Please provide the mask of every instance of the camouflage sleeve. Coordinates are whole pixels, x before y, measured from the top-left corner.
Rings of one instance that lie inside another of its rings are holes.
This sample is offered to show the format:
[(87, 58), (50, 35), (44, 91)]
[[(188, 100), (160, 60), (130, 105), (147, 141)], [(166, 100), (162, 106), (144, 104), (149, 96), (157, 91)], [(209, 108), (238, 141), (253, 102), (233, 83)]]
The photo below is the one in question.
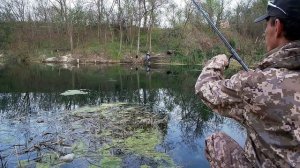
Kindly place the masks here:
[(228, 64), (228, 58), (224, 55), (219, 55), (210, 60), (209, 62), (204, 68), (197, 81), (195, 87), (196, 94), (202, 99), (204, 103), (210, 107), (213, 111), (225, 116), (237, 119), (241, 119), (239, 115), (243, 113), (240, 111), (229, 111), (242, 102), (242, 80), (245, 79), (242, 72), (235, 75), (229, 79), (224, 79), (224, 75), (223, 75), (225, 68)]

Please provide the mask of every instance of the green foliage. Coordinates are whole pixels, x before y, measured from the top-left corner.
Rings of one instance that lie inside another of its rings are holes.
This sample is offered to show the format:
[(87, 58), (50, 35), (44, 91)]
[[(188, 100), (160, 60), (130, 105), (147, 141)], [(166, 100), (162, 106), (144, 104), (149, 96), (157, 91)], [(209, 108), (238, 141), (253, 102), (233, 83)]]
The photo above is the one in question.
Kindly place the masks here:
[(193, 50), (190, 57), (192, 58), (192, 62), (190, 63), (194, 64), (198, 64), (202, 62), (206, 61), (206, 55), (203, 51), (199, 49), (194, 49), (196, 50)]
[(230, 39), (229, 42), (230, 45), (234, 48), (236, 48), (236, 41), (234, 39)]
[(96, 41), (97, 42), (93, 42), (89, 43), (89, 45), (85, 48), (80, 49), (82, 50), (86, 53), (85, 54), (89, 55), (92, 54), (98, 54), (102, 52), (103, 51), (103, 47), (100, 43)]
[(167, 29), (163, 30), (163, 34), (162, 35), (158, 37), (159, 42), (157, 43), (160, 47), (160, 50), (174, 50), (178, 52), (181, 52), (182, 50), (182, 39), (183, 35), (182, 34), (183, 32), (180, 27), (172, 29)]
[[(152, 33), (152, 52), (157, 53), (164, 53), (169, 50), (175, 51), (175, 54), (171, 56), (172, 63), (181, 64), (201, 64), (215, 55), (228, 52), (216, 35), (212, 33), (211, 29), (204, 27), (199, 30), (198, 34), (193, 31), (196, 31), (189, 26), (182, 26), (178, 24), (176, 28), (167, 28), (163, 29), (159, 28), (153, 28)], [(119, 60), (124, 58), (124, 55), (135, 53), (137, 42), (135, 38), (132, 44), (124, 39), (122, 45), (121, 54), (120, 51), (120, 46), (119, 37), (116, 33), (112, 41), (108, 36), (108, 40), (105, 43), (94, 36), (91, 39), (86, 37), (86, 41), (84, 43), (80, 41), (76, 43), (76, 47), (73, 53), (87, 57), (92, 56), (104, 55), (107, 57), (114, 60)], [(30, 60), (39, 60), (63, 54), (54, 52), (54, 49), (67, 48), (68, 42), (66, 37), (62, 37), (60, 38), (52, 39), (51, 41), (47, 39), (39, 40), (34, 40), (30, 46), (28, 43), (23, 42), (19, 42), (19, 49), (11, 51), (14, 53), (12, 58), (20, 58), (24, 60), (28, 59), (28, 55), (30, 55)], [(239, 48), (240, 52), (237, 52), (244, 56), (246, 61), (251, 64), (260, 59), (263, 52), (265, 51), (250, 43), (253, 43), (251, 39), (242, 39), (248, 37), (239, 37), (239, 35), (229, 30), (230, 42), (234, 48)], [(140, 53), (146, 53), (149, 48), (148, 33), (146, 29), (142, 29), (140, 40)], [(0, 44), (8, 44), (8, 38), (0, 38)], [(77, 29), (77, 31), (81, 32), (84, 30)], [(6, 32), (4, 34), (10, 37)]]
[(171, 62), (178, 64), (186, 63), (189, 62), (189, 57), (188, 57), (183, 54), (179, 52), (176, 52), (174, 56), (171, 57)]
[(166, 48), (164, 48), (161, 40), (162, 34), (163, 34), (165, 30), (156, 28), (154, 30), (153, 28), (152, 37), (152, 51), (154, 52), (158, 52), (166, 50)]
[(148, 51), (148, 46), (146, 45), (147, 43), (147, 32), (143, 31), (142, 30), (140, 37), (140, 52), (145, 53), (149, 52)]
[[(133, 56), (136, 54), (138, 29), (137, 25), (138, 13), (138, 5), (132, 1), (124, 1), (119, 10), (113, 10), (109, 17), (104, 15), (102, 7), (100, 11), (96, 11), (96, 6), (87, 7), (83, 1), (77, 1), (71, 6), (60, 4), (54, 5), (50, 3), (40, 6), (44, 9), (32, 8), (34, 13), (37, 13), (36, 20), (25, 19), (25, 21), (15, 21), (14, 17), (8, 8), (4, 7), (2, 15), (6, 22), (0, 22), (0, 49), (12, 54), (11, 58), (23, 61), (29, 60), (33, 61), (42, 59), (46, 57), (61, 55), (61, 53), (56, 53), (52, 50), (70, 48), (70, 40), (69, 33), (72, 32), (74, 50), (69, 52), (86, 57), (93, 56), (97, 56), (101, 57), (104, 53), (106, 57), (116, 60), (124, 59), (124, 56)], [(149, 16), (141, 16), (146, 18), (150, 18), (151, 12), (155, 14), (154, 21), (154, 25), (151, 29), (151, 51), (154, 53), (164, 53), (168, 50), (173, 50), (177, 52), (172, 60), (176, 63), (198, 64), (217, 54), (224, 53), (225, 49), (218, 42), (218, 38), (201, 16), (196, 15), (191, 9), (189, 5), (183, 8), (172, 3), (163, 1), (162, 5), (153, 4), (153, 10), (146, 13)], [(205, 0), (203, 4), (206, 10), (217, 26), (229, 32), (229, 39), (233, 46), (238, 48), (240, 52), (249, 63), (253, 63), (260, 59), (263, 51), (260, 46), (263, 30), (263, 24), (253, 24), (254, 18), (265, 11), (267, 4), (267, 0), (242, 1), (230, 10), (226, 9), (229, 5), (223, 0)], [(141, 28), (140, 41), (140, 52), (145, 53), (150, 49), (149, 28), (149, 19), (147, 25)], [(122, 47), (120, 50), (120, 25), (123, 25), (123, 36)], [(164, 25), (165, 18), (169, 20), (170, 27), (166, 28), (162, 28), (158, 25)], [(15, 8), (16, 3), (8, 3), (7, 7)], [(230, 25), (223, 28), (222, 23), (227, 23)], [(31, 4), (25, 9), (31, 9)], [(43, 3), (37, 0), (36, 4)], [(166, 18), (165, 13), (170, 14)], [(48, 16), (43, 16), (44, 12)], [(104, 4), (109, 6), (112, 4)], [(120, 16), (119, 11), (122, 11)]]
[(120, 56), (123, 56), (119, 54), (120, 44), (119, 42), (113, 41), (115, 42), (111, 42), (107, 44), (107, 52), (111, 58), (117, 60), (123, 58)]

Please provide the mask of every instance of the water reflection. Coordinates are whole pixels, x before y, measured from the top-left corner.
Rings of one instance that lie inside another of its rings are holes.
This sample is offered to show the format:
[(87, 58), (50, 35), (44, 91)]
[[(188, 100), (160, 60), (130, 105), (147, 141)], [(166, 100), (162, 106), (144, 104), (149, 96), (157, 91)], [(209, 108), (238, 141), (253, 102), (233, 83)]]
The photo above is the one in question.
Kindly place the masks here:
[[(109, 66), (92, 66), (72, 67), (55, 66), (33, 65), (20, 65), (14, 66), (10, 65), (0, 70), (0, 121), (1, 125), (0, 132), (0, 157), (2, 157), (1, 152), (6, 148), (16, 144), (25, 144), (30, 142), (31, 131), (35, 131), (42, 132), (50, 127), (58, 131), (61, 126), (55, 123), (55, 114), (61, 112), (72, 110), (89, 105), (99, 105), (103, 103), (120, 102), (136, 103), (147, 106), (153, 111), (158, 112), (166, 112), (169, 116), (168, 125), (163, 131), (163, 143), (156, 149), (167, 152), (175, 161), (179, 165), (185, 167), (209, 167), (203, 153), (204, 139), (207, 135), (219, 130), (225, 131), (231, 135), (242, 145), (245, 135), (243, 128), (232, 121), (213, 114), (209, 109), (198, 100), (194, 94), (194, 84), (199, 72), (197, 67), (177, 66), (151, 67)], [(65, 91), (75, 89), (87, 89), (89, 94), (85, 95), (63, 96), (59, 94)], [(49, 125), (44, 127), (37, 127), (36, 124), (40, 115), (47, 116), (48, 120), (53, 120), (53, 125)], [(8, 157), (5, 162), (10, 162)], [(9, 134), (6, 132), (12, 132), (15, 134)], [(26, 156), (30, 158), (35, 156)]]

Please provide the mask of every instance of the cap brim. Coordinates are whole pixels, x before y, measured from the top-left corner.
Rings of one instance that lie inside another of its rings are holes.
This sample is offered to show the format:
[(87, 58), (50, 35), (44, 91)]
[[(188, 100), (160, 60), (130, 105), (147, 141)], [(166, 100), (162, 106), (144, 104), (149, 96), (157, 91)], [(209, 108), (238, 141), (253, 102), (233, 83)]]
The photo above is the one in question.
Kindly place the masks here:
[(267, 19), (269, 16), (270, 15), (266, 14), (261, 16), (254, 20), (256, 21), (253, 22), (257, 23)]

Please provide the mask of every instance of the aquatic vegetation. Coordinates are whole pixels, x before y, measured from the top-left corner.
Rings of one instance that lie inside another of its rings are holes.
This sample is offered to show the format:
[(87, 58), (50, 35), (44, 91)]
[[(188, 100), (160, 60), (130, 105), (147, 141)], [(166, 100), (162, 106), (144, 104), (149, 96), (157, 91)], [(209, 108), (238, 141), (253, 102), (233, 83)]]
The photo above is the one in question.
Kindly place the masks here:
[(138, 154), (144, 155), (150, 157), (155, 157), (158, 152), (155, 151), (155, 147), (160, 141), (159, 136), (156, 130), (150, 130), (146, 131), (142, 130), (137, 130), (134, 135), (129, 137), (126, 139), (125, 139), (124, 143), (126, 147), (127, 148), (132, 151), (136, 152)]
[(30, 165), (30, 161), (29, 163), (28, 160), (22, 160), (18, 162), (18, 167), (21, 168), (26, 167)]
[(76, 154), (77, 155), (83, 155), (85, 153), (86, 149), (86, 148), (85, 144), (81, 141), (77, 143), (75, 143), (72, 147), (72, 152)]
[(106, 167), (117, 168), (121, 167), (122, 159), (118, 157), (117, 157), (110, 153), (110, 147), (109, 145), (105, 145), (100, 151), (101, 157), (102, 157), (101, 162), (101, 167)]
[(146, 165), (141, 165), (141, 168), (150, 168), (150, 166)]
[(157, 145), (161, 143), (161, 137), (158, 131), (154, 129), (150, 129), (148, 130), (137, 130), (135, 134), (132, 136), (127, 138), (124, 142), (126, 149), (136, 154), (141, 155), (145, 157), (152, 158), (158, 161), (164, 160), (168, 163), (168, 167), (170, 167), (174, 166), (174, 162), (172, 160), (167, 154), (156, 151), (155, 148)]
[(36, 166), (36, 168), (50, 168), (50, 165), (47, 163), (37, 163)]
[[(121, 103), (117, 104), (105, 104), (98, 107), (91, 108), (90, 110), (84, 110), (80, 111), (82, 117), (87, 119), (91, 115), (91, 111), (92, 111), (97, 114), (101, 121), (107, 123), (103, 127), (100, 134), (97, 136), (111, 141), (102, 147), (100, 153), (102, 157), (101, 165), (105, 164), (106, 165), (111, 164), (118, 167), (118, 163), (120, 165), (122, 156), (114, 156), (110, 150), (114, 148), (120, 149), (124, 155), (139, 155), (143, 157), (151, 158), (157, 161), (157, 162), (164, 161), (167, 163), (168, 167), (172, 167), (174, 164), (171, 158), (167, 154), (155, 151), (156, 146), (160, 144), (162, 138), (159, 132), (158, 125), (165, 122), (166, 116), (161, 116), (153, 114), (143, 107), (135, 106), (127, 104)], [(86, 112), (90, 111), (89, 113)], [(84, 111), (85, 115), (83, 113)]]
[(120, 158), (111, 156), (112, 157), (104, 157), (101, 161), (101, 167), (104, 167), (117, 168), (121, 167), (121, 164), (122, 160)]
[[(36, 135), (42, 137), (43, 142), (32, 140), (31, 148), (25, 148), (20, 152), (26, 153), (38, 150), (41, 154), (41, 158), (36, 162), (29, 162), (39, 168), (53, 167), (63, 165), (65, 160), (61, 159), (65, 156), (73, 156), (67, 161), (80, 161), (80, 159), (89, 159), (90, 167), (110, 167), (114, 168), (125, 167), (130, 167), (130, 165), (124, 165), (124, 159), (130, 157), (132, 162), (137, 162), (145, 167), (152, 164), (163, 167), (173, 167), (174, 164), (172, 160), (167, 154), (156, 151), (156, 146), (160, 144), (162, 139), (159, 125), (166, 124), (168, 118), (163, 114), (156, 114), (149, 111), (146, 107), (133, 104), (117, 103), (112, 104), (103, 104), (99, 106), (91, 107), (83, 107), (67, 113), (62, 113), (58, 120), (53, 121), (60, 126), (57, 132), (54, 134), (49, 131), (43, 135)], [(53, 125), (48, 120), (45, 120), (45, 125)], [(21, 166), (29, 165), (24, 161), (22, 161)]]
[(85, 91), (87, 90), (68, 90), (64, 92), (59, 95), (65, 96), (80, 95), (84, 95), (89, 93)]

